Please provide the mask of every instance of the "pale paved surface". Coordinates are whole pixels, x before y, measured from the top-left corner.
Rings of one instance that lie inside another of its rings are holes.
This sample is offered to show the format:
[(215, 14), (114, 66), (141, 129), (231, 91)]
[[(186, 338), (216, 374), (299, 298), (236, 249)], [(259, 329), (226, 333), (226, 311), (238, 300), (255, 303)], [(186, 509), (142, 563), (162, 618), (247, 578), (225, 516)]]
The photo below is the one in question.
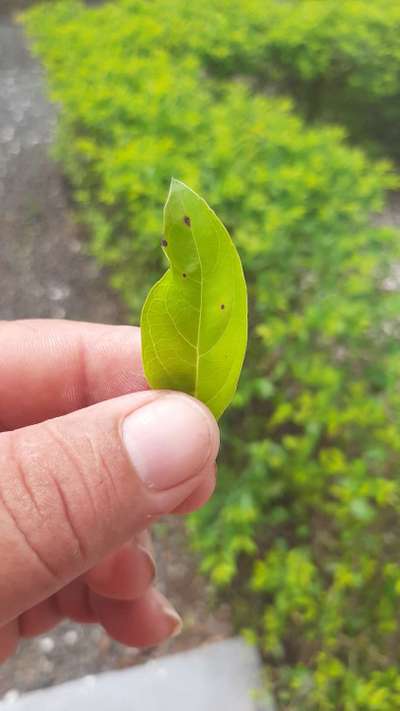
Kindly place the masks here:
[(273, 711), (273, 706), (265, 697), (261, 700), (259, 691), (261, 682), (259, 659), (254, 649), (247, 646), (241, 640), (233, 639), (199, 648), (184, 654), (174, 655), (128, 670), (89, 677), (48, 690), (34, 693), (18, 699), (9, 697), (9, 702), (0, 703), (0, 711), (71, 711), (178, 711)]

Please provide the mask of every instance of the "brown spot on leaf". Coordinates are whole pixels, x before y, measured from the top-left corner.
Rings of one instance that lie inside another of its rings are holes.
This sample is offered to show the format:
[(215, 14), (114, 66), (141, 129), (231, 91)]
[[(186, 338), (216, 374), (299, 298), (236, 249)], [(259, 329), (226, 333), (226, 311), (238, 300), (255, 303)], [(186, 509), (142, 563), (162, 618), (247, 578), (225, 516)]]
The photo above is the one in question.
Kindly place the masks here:
[(225, 309), (225, 305), (223, 304), (222, 303), (220, 307), (222, 311), (223, 310)]
[(191, 225), (191, 221), (189, 216), (184, 216), (183, 220), (186, 225), (190, 227)]
[(167, 240), (163, 239), (161, 241), (161, 245), (164, 247), (166, 247), (168, 244)]
[(182, 275), (185, 279), (187, 275), (186, 273), (182, 273)]

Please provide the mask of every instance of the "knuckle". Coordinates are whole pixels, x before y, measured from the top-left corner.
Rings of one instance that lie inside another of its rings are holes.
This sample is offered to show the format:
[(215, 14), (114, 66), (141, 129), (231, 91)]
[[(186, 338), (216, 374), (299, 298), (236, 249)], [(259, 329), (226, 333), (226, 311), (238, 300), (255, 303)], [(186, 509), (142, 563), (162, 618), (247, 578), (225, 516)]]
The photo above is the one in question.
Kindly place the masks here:
[(98, 516), (98, 506), (97, 501), (88, 482), (93, 473), (94, 465), (94, 459), (93, 452), (86, 447), (82, 437), (77, 438), (59, 428), (53, 423), (46, 423), (44, 427), (48, 441), (49, 449), (52, 453), (52, 460), (57, 462), (57, 467), (46, 462), (47, 475), (54, 492), (54, 498), (57, 502), (58, 520), (62, 525), (66, 537), (70, 540), (75, 552), (75, 556), (85, 561), (90, 555), (90, 542), (91, 534), (96, 528)]
[(136, 498), (135, 479), (127, 468), (125, 455), (117, 433), (109, 430), (109, 423), (85, 417), (76, 414), (12, 432), (0, 433), (0, 529), (5, 521), (11, 545), (20, 552), (20, 558), (39, 569), (43, 580), (51, 586), (63, 584), (68, 580), (81, 574), (113, 546), (123, 542), (132, 532), (132, 502)]
[(59, 467), (51, 474), (61, 500), (64, 516), (72, 533), (79, 545), (81, 555), (86, 560), (93, 559), (98, 551), (103, 550), (114, 529), (119, 527), (121, 519), (121, 511), (127, 499), (127, 493), (125, 485), (124, 468), (115, 434), (102, 429), (100, 423), (87, 420), (83, 427), (74, 422), (69, 426), (58, 427), (55, 421), (45, 424), (54, 451), (58, 451)]
[(43, 571), (51, 581), (58, 581), (59, 575), (48, 554), (43, 535), (44, 525), (46, 521), (46, 511), (36, 491), (36, 482), (31, 478), (35, 466), (30, 466), (30, 462), (20, 443), (20, 437), (14, 432), (0, 434), (0, 496), (1, 518), (5, 523), (5, 529), (8, 537), (24, 559), (33, 560)]
[[(49, 422), (38, 426), (8, 433), (6, 438), (7, 456), (7, 476), (3, 478), (2, 494), (3, 502), (19, 536), (41, 564), (54, 579), (63, 579), (68, 572), (83, 568), (90, 553), (91, 532), (95, 530), (97, 523), (97, 510), (96, 501), (87, 484), (87, 477), (91, 469), (90, 455), (70, 436)], [(85, 460), (85, 466), (81, 465), (81, 460)]]

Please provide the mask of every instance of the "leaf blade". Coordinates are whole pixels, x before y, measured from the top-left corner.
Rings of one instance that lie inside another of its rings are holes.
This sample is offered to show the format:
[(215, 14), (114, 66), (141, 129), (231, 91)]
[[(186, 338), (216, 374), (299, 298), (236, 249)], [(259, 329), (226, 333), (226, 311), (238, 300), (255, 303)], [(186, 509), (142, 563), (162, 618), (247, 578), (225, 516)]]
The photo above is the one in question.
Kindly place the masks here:
[(141, 317), (143, 361), (146, 376), (151, 387), (183, 390), (205, 402), (217, 417), (221, 416), (235, 393), (247, 346), (247, 293), (243, 271), (239, 256), (225, 227), (205, 201), (185, 184), (173, 179), (164, 210), (164, 239), (162, 243), (169, 262), (169, 269), (150, 291), (143, 308)]

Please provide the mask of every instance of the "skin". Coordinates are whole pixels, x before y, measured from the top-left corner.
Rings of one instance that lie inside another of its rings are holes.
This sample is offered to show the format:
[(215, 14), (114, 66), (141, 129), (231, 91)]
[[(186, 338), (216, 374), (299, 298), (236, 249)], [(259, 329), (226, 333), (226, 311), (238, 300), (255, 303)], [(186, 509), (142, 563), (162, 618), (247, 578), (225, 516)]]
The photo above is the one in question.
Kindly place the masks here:
[[(3, 563), (0, 581), (0, 663), (16, 652), (19, 640), (49, 631), (66, 617), (85, 624), (100, 623), (112, 638), (132, 646), (153, 646), (179, 632), (181, 624), (177, 613), (154, 586), (155, 567), (148, 528), (162, 514), (186, 514), (204, 505), (214, 491), (219, 440), (216, 423), (206, 408), (184, 394), (148, 391), (142, 369), (139, 329), (74, 322), (34, 320), (0, 323), (0, 559)], [(131, 458), (135, 448), (147, 447), (157, 487), (152, 486)], [(122, 435), (130, 416), (136, 440), (130, 449)], [(147, 414), (165, 411), (164, 425), (150, 422)]]

